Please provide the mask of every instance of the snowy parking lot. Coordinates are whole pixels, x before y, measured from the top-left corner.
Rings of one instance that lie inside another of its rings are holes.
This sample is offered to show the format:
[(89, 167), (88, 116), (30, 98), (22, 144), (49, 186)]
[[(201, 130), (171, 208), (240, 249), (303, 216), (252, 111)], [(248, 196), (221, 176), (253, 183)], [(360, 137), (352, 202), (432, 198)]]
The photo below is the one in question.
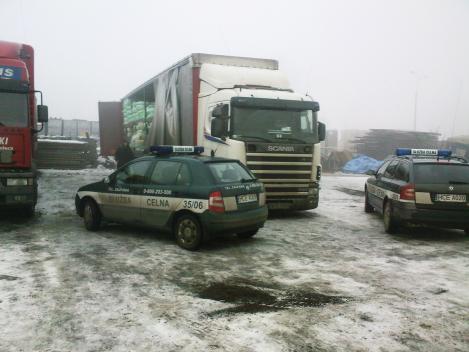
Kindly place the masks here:
[(100, 179), (111, 172), (105, 169), (74, 171), (41, 171), (38, 216), (26, 222), (14, 214), (0, 214), (0, 351), (323, 351), (469, 351), (469, 238), (461, 231), (418, 228), (401, 232), (393, 236), (384, 234), (381, 217), (363, 212), (363, 186), (366, 178), (334, 175), (323, 176), (320, 205), (317, 210), (287, 214), (272, 214), (265, 227), (250, 241), (230, 236), (209, 242), (196, 252), (188, 252), (178, 247), (170, 237), (147, 230), (109, 224), (97, 233), (87, 232), (74, 210), (74, 193), (79, 186)]

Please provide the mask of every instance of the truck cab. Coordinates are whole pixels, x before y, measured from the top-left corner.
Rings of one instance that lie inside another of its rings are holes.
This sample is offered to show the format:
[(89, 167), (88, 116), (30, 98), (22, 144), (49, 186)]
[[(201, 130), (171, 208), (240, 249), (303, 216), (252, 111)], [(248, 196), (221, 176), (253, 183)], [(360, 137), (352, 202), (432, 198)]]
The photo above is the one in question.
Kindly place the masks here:
[(47, 107), (42, 105), (36, 106), (36, 102), (34, 86), (34, 52), (32, 47), (27, 45), (0, 41), (0, 208), (22, 208), (25, 215), (32, 215), (37, 201), (37, 175), (34, 162), (37, 126), (37, 122), (47, 122), (48, 116)]
[(318, 121), (319, 104), (310, 97), (295, 93), (290, 89), (287, 78), (281, 71), (274, 69), (227, 66), (204, 64), (200, 72), (199, 114), (202, 118), (203, 127), (199, 128), (198, 140), (203, 140), (206, 149), (214, 151), (218, 155), (241, 160), (266, 187), (267, 201), (270, 209), (306, 210), (317, 207), (319, 199), (319, 183), (321, 175), (320, 152), (320, 141), (324, 140), (325, 126)]

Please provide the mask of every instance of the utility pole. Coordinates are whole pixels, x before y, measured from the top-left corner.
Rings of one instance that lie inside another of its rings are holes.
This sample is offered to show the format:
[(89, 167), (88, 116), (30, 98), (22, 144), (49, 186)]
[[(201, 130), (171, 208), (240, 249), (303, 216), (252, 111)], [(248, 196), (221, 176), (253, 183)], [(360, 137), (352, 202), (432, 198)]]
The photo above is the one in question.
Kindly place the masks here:
[(459, 109), (460, 100), (463, 86), (463, 82), (461, 79), (459, 82), (457, 97), (455, 109), (452, 125), (451, 137), (454, 137), (455, 131), (455, 126), (457, 118), (457, 114)]
[(417, 72), (412, 70), (409, 72), (416, 77), (416, 86), (414, 98), (414, 119), (413, 123), (414, 131), (417, 131), (417, 116), (419, 88), (421, 78), (426, 78), (426, 76), (425, 75), (421, 75)]
[(417, 78), (416, 88), (415, 92), (414, 101), (414, 131), (417, 131), (417, 114), (418, 96), (418, 91), (419, 79)]

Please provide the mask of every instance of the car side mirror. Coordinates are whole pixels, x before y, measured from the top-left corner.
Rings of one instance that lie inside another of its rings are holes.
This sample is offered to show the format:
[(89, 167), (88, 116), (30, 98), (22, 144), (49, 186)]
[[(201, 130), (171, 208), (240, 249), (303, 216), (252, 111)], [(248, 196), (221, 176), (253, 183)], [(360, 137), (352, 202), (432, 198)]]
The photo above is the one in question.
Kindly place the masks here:
[(227, 120), (219, 117), (217, 117), (212, 120), (211, 125), (211, 135), (215, 137), (222, 138), (226, 137), (228, 135), (227, 126)]
[(37, 108), (38, 122), (43, 123), (47, 123), (48, 121), (48, 106), (44, 105), (38, 105)]
[(320, 122), (318, 122), (318, 135), (319, 141), (325, 141), (326, 137), (326, 125), (324, 123)]
[(376, 176), (377, 175), (377, 171), (373, 170), (369, 169), (371, 170), (366, 171), (366, 175), (372, 176)]

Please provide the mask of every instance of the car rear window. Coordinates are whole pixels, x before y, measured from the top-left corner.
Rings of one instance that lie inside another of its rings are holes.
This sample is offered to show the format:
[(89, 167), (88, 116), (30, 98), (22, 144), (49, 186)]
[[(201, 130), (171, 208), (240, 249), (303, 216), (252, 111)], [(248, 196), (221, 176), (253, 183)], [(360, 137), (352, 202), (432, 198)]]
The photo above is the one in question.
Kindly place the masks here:
[(459, 164), (444, 164), (441, 163), (437, 164), (414, 164), (415, 183), (434, 184), (449, 184), (451, 183), (456, 184), (469, 184), (469, 165)]
[(214, 163), (208, 163), (208, 166), (217, 183), (228, 183), (241, 182), (244, 180), (250, 180), (254, 179), (252, 175), (242, 166), (236, 162), (218, 162)]

